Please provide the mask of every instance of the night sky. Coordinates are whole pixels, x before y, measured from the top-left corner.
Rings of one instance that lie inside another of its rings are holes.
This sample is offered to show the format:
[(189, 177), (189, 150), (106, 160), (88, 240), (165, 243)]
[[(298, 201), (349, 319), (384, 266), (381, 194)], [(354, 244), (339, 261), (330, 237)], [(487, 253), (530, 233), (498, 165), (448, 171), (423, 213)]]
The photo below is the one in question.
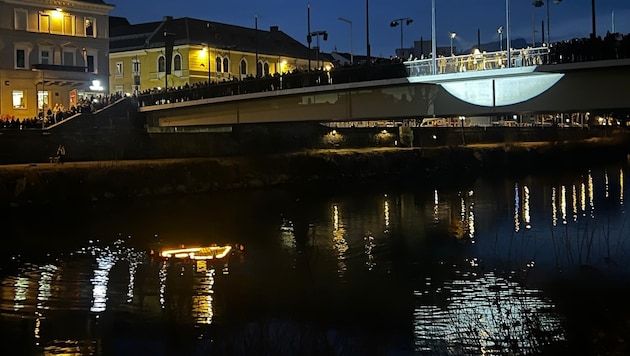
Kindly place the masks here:
[[(304, 0), (235, 0), (231, 1), (197, 0), (156, 0), (150, 1), (104, 0), (108, 3), (116, 6), (109, 15), (125, 17), (133, 24), (137, 23), (159, 21), (165, 16), (188, 17), (244, 26), (254, 28), (257, 15), (259, 28), (268, 30), (273, 25), (306, 45), (308, 1)], [(460, 51), (476, 46), (479, 31), (482, 43), (499, 41), (498, 26), (505, 26), (506, 13), (505, 0), (436, 0), (436, 36), (438, 46), (450, 46), (449, 31), (457, 34), (452, 44)], [(431, 0), (369, 0), (369, 36), (372, 56), (390, 57), (400, 45), (402, 28), (389, 26), (392, 20), (410, 18), (414, 21), (402, 27), (404, 47), (411, 47), (414, 40), (431, 39)], [(350, 43), (352, 38), (354, 54), (366, 55), (366, 0), (311, 0), (310, 5), (311, 32), (324, 31), (328, 32), (328, 41), (319, 36), (321, 51), (350, 52)], [(559, 5), (550, 0), (549, 9), (550, 37), (552, 42), (576, 38), (588, 37), (592, 29), (591, 0), (563, 0)], [(534, 9), (531, 0), (510, 0), (511, 39), (522, 38), (531, 43), (534, 32), (538, 43), (542, 40), (542, 22), (547, 23), (547, 5)], [(603, 36), (614, 28), (615, 32), (630, 34), (630, 0), (596, 0), (597, 35)], [(342, 21), (339, 17), (349, 20), (352, 24)]]

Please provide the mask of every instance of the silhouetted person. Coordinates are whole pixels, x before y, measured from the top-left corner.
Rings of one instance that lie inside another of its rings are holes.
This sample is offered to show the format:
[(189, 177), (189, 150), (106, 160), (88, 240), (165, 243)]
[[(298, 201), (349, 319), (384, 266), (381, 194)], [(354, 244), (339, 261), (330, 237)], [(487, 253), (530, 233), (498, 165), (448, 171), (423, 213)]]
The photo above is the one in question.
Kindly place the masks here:
[(66, 151), (65, 146), (60, 144), (57, 149), (57, 154), (58, 160), (60, 164), (63, 164), (65, 160)]

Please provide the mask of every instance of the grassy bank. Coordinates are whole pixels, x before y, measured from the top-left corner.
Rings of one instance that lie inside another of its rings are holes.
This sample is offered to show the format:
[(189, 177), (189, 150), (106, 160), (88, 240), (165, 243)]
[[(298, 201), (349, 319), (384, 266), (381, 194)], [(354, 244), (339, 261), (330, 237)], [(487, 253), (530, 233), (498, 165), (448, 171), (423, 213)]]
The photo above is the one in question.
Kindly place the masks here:
[(223, 190), (306, 185), (355, 183), (371, 181), (397, 181), (412, 180), (416, 182), (460, 178), (474, 179), (478, 175), (487, 174), (498, 175), (546, 169), (562, 169), (574, 166), (622, 159), (626, 154), (626, 144), (609, 138), (566, 143), (540, 143), (473, 145), (463, 147), (355, 149), (306, 151), (280, 155), (127, 161), (70, 162), (65, 164), (39, 164), (0, 166), (0, 201), (3, 206), (68, 202), (83, 202), (179, 194), (192, 194)]

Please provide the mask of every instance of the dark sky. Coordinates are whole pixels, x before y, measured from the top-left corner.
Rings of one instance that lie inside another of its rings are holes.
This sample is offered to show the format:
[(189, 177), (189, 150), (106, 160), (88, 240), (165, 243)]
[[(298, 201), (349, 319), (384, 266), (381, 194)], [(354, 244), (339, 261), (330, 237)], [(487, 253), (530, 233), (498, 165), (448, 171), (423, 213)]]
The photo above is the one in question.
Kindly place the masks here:
[[(231, 1), (199, 0), (156, 0), (150, 1), (104, 0), (108, 3), (116, 6), (110, 15), (127, 17), (131, 23), (159, 21), (165, 16), (188, 17), (226, 23), (254, 28), (256, 15), (260, 30), (274, 26), (306, 45), (308, 0), (235, 0)], [(457, 33), (452, 45), (459, 49), (467, 49), (476, 45), (479, 30), (482, 43), (499, 40), (498, 27), (506, 25), (506, 0), (436, 0), (436, 39), (439, 46), (450, 46), (449, 32)], [(401, 27), (389, 27), (392, 20), (410, 18), (413, 22), (402, 27), (404, 47), (411, 47), (414, 40), (431, 39), (431, 0), (369, 0), (369, 35), (372, 55), (389, 57), (401, 45)], [(328, 41), (319, 36), (321, 51), (350, 52), (352, 39), (354, 54), (366, 54), (366, 0), (311, 0), (310, 5), (311, 32), (324, 31), (328, 32)], [(550, 0), (549, 7), (549, 34), (552, 42), (574, 38), (588, 37), (592, 29), (591, 0), (565, 0), (557, 4)], [(547, 23), (547, 4), (539, 8), (534, 8), (531, 0), (510, 0), (511, 39), (524, 38), (530, 43), (535, 33), (537, 43), (542, 40), (542, 22)], [(630, 33), (630, 0), (596, 0), (597, 34), (602, 36), (613, 29), (624, 34)], [(349, 20), (352, 24), (342, 21), (339, 17)]]

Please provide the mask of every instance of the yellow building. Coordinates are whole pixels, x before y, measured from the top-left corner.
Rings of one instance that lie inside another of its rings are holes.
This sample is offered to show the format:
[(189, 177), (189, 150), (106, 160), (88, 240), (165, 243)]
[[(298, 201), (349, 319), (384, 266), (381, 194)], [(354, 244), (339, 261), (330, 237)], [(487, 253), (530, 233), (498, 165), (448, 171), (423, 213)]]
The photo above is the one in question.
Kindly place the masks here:
[[(263, 30), (189, 18), (174, 19), (170, 17), (164, 17), (162, 21), (132, 25), (124, 18), (110, 17), (110, 87), (113, 92), (124, 94), (142, 93), (148, 90), (179, 87), (201, 83), (240, 80), (250, 77), (272, 75), (276, 73), (287, 73), (296, 70), (308, 70), (310, 61), (311, 68), (330, 67), (331, 63), (322, 59), (327, 57), (320, 55), (318, 64), (313, 49), (309, 60), (309, 49), (274, 26), (268, 30)], [(165, 60), (169, 57), (170, 64)]]
[(108, 93), (109, 66), (107, 58), (109, 50), (109, 12), (115, 7), (100, 0), (75, 0), (59, 1), (37, 0), (0, 0), (0, 117), (21, 119), (36, 117), (48, 109), (60, 105), (67, 109), (76, 104), (82, 95)]

